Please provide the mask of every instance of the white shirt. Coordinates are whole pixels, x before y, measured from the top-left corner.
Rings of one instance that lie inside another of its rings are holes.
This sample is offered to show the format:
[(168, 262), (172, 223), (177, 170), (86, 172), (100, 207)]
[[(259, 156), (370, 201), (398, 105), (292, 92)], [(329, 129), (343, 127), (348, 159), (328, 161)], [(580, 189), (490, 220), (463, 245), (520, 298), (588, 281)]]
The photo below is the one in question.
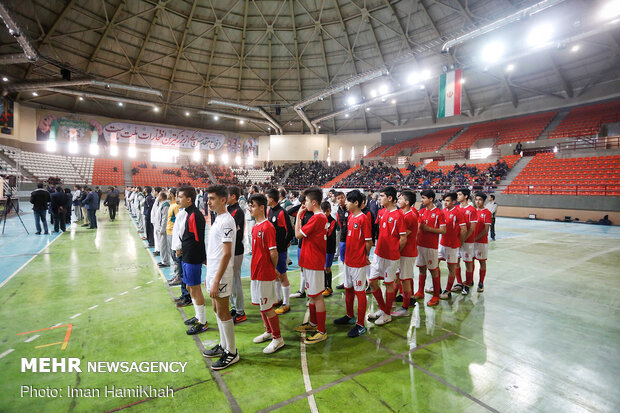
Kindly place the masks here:
[(497, 205), (494, 201), (490, 201), (486, 206), (486, 207), (493, 215), (496, 213), (498, 205), (497, 207)]
[(157, 197), (153, 205), (150, 218), (151, 218), (151, 223), (153, 224), (154, 228), (156, 231), (160, 229), (160, 208), (161, 204), (159, 200), (159, 197)]
[(179, 210), (174, 223), (173, 228), (171, 247), (174, 251), (182, 249), (182, 244), (181, 239), (183, 234), (185, 230), (185, 223), (187, 216), (187, 214), (184, 208), (179, 208)]
[(207, 247), (207, 277), (216, 275), (218, 269), (223, 255), (223, 243), (232, 243), (232, 251), (230, 260), (225, 271), (227, 273), (233, 271), (234, 248), (236, 240), (236, 224), (231, 214), (227, 212), (223, 214), (218, 214), (209, 231)]

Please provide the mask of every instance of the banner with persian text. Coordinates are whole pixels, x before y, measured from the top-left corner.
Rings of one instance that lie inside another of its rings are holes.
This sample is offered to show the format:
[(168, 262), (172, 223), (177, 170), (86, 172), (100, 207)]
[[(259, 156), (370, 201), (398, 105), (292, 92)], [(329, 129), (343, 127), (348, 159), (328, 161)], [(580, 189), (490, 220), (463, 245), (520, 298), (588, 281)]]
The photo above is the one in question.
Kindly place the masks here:
[(135, 143), (145, 145), (174, 148), (183, 148), (188, 149), (195, 148), (198, 144), (201, 150), (218, 150), (225, 146), (227, 142), (226, 136), (222, 134), (195, 130), (172, 128), (160, 126), (136, 124), (120, 122), (113, 122), (106, 125), (103, 132), (106, 141), (110, 142), (115, 135), (117, 143)]

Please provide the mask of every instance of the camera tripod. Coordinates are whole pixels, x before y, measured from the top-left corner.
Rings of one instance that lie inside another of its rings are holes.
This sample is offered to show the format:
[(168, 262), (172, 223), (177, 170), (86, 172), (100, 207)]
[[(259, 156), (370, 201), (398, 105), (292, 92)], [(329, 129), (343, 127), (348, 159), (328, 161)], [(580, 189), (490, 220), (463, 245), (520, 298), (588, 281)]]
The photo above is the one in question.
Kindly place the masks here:
[(7, 194), (5, 204), (4, 212), (0, 221), (3, 221), (2, 234), (4, 234), (8, 214), (12, 208), (15, 210), (16, 214), (22, 225), (27, 234), (29, 235), (29, 232), (26, 227), (21, 217), (19, 212), (19, 208), (14, 205), (11, 194)]

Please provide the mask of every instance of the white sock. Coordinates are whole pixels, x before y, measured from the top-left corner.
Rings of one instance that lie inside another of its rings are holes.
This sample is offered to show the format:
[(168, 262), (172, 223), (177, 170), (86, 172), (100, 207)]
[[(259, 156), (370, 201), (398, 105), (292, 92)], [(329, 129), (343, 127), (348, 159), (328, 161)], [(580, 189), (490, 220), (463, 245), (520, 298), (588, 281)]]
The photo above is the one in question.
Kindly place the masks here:
[(198, 319), (199, 317), (199, 313), (198, 306), (195, 301), (194, 298), (191, 298), (192, 303), (195, 310), (195, 318)]
[(197, 318), (199, 323), (204, 325), (206, 322), (206, 311), (204, 303), (203, 305), (196, 305), (197, 315), (196, 319)]
[(304, 272), (302, 269), (300, 276), (300, 286), (299, 291), (302, 293), (306, 292), (305, 291), (305, 281)]
[(220, 335), (220, 343), (219, 343), (222, 348), (226, 348), (226, 339), (223, 328), (222, 323), (224, 322), (222, 322), (217, 314), (218, 313), (215, 314), (217, 322)]
[(283, 302), (283, 303), (285, 306), (289, 306), (290, 302), (290, 285), (288, 286), (282, 286)]
[(278, 302), (282, 300), (282, 296), (281, 287), (282, 285), (280, 281), (275, 281), (276, 293), (276, 298)]
[(235, 345), (234, 326), (233, 320), (229, 318), (229, 320), (222, 322), (222, 329), (226, 338), (226, 343), (227, 345), (226, 350), (232, 354), (236, 354), (237, 350)]

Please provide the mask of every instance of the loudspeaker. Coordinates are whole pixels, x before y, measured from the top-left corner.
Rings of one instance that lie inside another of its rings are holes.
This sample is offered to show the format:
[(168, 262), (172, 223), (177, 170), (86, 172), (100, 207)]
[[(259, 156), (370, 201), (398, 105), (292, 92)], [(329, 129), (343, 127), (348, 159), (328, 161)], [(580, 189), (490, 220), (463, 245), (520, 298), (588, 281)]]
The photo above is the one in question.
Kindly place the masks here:
[(63, 79), (69, 81), (71, 80), (71, 74), (70, 70), (64, 68), (60, 70), (60, 73)]

